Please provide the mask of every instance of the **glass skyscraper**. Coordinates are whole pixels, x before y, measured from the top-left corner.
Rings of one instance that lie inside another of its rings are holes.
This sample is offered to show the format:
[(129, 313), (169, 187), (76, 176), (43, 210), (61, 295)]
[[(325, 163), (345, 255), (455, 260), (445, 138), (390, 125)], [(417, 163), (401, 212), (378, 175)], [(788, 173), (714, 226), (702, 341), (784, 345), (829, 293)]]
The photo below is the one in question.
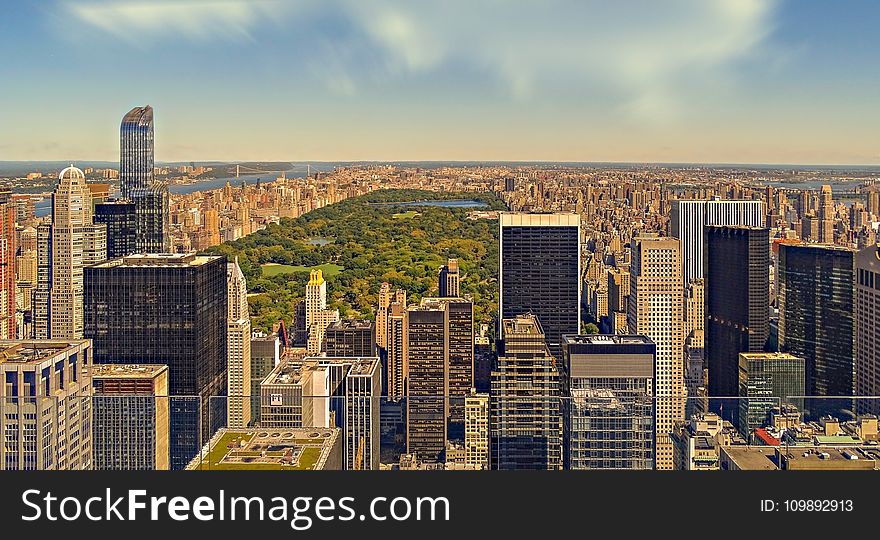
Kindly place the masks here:
[(168, 187), (166, 183), (154, 180), (154, 130), (153, 109), (148, 105), (143, 107), (135, 107), (124, 116), (120, 129), (120, 183), (123, 196), (134, 204), (136, 228), (136, 250), (141, 253), (160, 253), (170, 251), (169, 220), (170, 216)]
[(499, 278), (501, 295), (499, 301), (500, 319), (511, 319), (531, 312), (537, 317), (544, 331), (547, 345), (551, 353), (558, 358), (561, 354), (561, 338), (563, 334), (575, 335), (580, 333), (581, 285), (580, 246), (580, 217), (576, 214), (543, 214), (503, 213), (500, 218), (500, 271)]

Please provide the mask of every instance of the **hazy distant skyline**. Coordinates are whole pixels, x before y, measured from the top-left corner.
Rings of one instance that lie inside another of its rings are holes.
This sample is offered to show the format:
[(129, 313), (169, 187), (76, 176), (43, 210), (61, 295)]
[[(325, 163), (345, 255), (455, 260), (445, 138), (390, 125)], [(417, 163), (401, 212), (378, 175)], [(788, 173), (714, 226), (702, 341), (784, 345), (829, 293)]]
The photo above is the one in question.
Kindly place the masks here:
[(411, 0), (178, 0), (49, 0), (11, 3), (0, 20), (0, 46), (9, 53), (0, 63), (3, 92), (0, 102), (0, 160), (118, 160), (118, 123), (131, 106), (151, 104), (156, 112), (156, 161), (546, 161), (687, 163), (880, 164), (880, 44), (873, 37), (880, 6), (873, 2), (802, 0), (633, 0), (614, 3), (596, 0), (451, 0), (443, 3)]

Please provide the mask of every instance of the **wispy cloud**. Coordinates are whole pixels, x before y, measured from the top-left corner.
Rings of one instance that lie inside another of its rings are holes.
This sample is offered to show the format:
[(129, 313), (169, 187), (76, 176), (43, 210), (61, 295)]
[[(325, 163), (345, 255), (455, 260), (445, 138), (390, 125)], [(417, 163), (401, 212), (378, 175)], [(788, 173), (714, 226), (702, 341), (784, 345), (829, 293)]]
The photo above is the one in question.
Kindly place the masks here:
[(146, 47), (156, 39), (172, 36), (176, 39), (195, 41), (203, 41), (211, 39), (251, 40), (251, 30), (260, 20), (271, 15), (282, 3), (270, 0), (68, 0), (61, 2), (69, 14), (87, 24), (96, 27), (130, 43)]

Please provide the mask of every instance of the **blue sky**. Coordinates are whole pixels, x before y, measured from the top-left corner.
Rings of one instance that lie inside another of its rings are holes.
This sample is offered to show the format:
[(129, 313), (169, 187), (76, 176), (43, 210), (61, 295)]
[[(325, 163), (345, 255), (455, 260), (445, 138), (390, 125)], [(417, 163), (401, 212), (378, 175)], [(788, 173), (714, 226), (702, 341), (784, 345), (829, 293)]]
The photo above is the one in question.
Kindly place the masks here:
[(880, 44), (873, 26), (880, 17), (880, 3), (870, 1), (766, 0), (449, 0), (442, 2), (413, 0), (47, 0), (6, 3), (0, 22), (0, 160), (117, 159), (119, 119), (132, 105), (152, 104), (156, 112), (157, 160), (525, 160), (845, 164), (880, 164)]

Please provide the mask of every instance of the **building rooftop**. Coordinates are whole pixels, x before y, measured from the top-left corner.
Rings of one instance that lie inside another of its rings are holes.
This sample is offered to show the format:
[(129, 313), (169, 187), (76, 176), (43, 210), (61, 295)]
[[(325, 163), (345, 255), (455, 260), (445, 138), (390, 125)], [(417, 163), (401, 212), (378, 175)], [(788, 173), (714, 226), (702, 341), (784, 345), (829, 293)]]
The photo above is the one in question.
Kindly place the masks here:
[(518, 226), (533, 227), (543, 226), (544, 227), (556, 227), (563, 226), (580, 227), (580, 215), (573, 213), (540, 213), (510, 212), (502, 212), (500, 215), (500, 223), (501, 227), (514, 227)]
[(336, 321), (330, 324), (327, 329), (330, 330), (344, 330), (348, 329), (367, 330), (372, 328), (374, 324), (373, 321), (358, 319), (341, 319), (343, 320)]
[(504, 319), (502, 323), (503, 325), (503, 336), (516, 335), (524, 335), (543, 336), (544, 332), (537, 318), (531, 314), (519, 315), (511, 319)]
[(10, 341), (0, 341), (0, 364), (7, 363), (16, 363), (20, 364), (37, 363), (65, 352), (70, 349), (89, 344), (89, 340), (36, 340)]
[(776, 454), (775, 447), (747, 446), (724, 446), (721, 451), (727, 455), (730, 460), (734, 462), (739, 469), (744, 470), (779, 470), (774, 460)]
[(562, 342), (565, 344), (600, 344), (604, 345), (615, 344), (650, 344), (654, 343), (647, 336), (641, 335), (616, 335), (594, 334), (585, 334), (583, 335), (562, 335)]
[(285, 428), (277, 429), (219, 430), (211, 439), (199, 455), (188, 464), (187, 470), (323, 470), (328, 464), (328, 459), (335, 446), (339, 444), (340, 432), (339, 428)]
[(93, 378), (124, 378), (128, 379), (135, 378), (147, 378), (151, 379), (162, 372), (168, 370), (168, 366), (163, 364), (95, 364), (90, 368), (90, 372)]
[(199, 255), (194, 252), (192, 253), (160, 253), (136, 254), (110, 260), (94, 265), (93, 268), (117, 268), (154, 267), (175, 267), (200, 266), (212, 261), (223, 258), (219, 256), (207, 256)]
[(307, 373), (315, 371), (319, 369), (316, 361), (304, 359), (301, 361), (283, 361), (278, 364), (261, 383), (265, 385), (275, 384), (290, 385), (300, 385)]

